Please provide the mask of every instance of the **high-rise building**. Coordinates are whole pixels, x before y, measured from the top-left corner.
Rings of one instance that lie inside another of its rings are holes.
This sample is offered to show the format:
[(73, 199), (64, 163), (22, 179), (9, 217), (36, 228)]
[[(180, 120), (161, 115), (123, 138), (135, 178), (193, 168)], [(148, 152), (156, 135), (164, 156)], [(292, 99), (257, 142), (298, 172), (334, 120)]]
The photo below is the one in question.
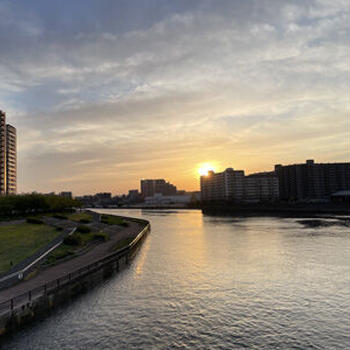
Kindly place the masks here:
[(276, 201), (279, 197), (278, 182), (278, 178), (273, 172), (269, 173), (261, 173), (245, 176), (244, 171), (240, 170), (237, 171), (231, 168), (227, 168), (224, 172), (218, 173), (211, 171), (205, 176), (201, 176), (200, 180), (201, 188), (201, 200), (206, 201), (230, 201), (234, 202), (251, 201)]
[(240, 170), (236, 171), (232, 168), (227, 168), (224, 172), (218, 173), (213, 172), (215, 171), (209, 171), (208, 175), (201, 176), (200, 180), (201, 192), (201, 200), (206, 201), (218, 201), (222, 200), (231, 201), (242, 201), (244, 194), (244, 171)]
[(262, 173), (258, 173), (249, 175), (245, 177), (245, 181), (244, 188), (245, 189), (244, 196), (245, 201), (259, 202), (260, 201), (275, 201), (279, 199), (279, 185), (278, 178), (274, 172), (266, 172)]
[(8, 124), (6, 126), (6, 194), (16, 194), (17, 188), (17, 161), (16, 138), (16, 128)]
[(141, 194), (143, 198), (152, 196), (157, 193), (164, 195), (174, 195), (178, 192), (176, 186), (172, 185), (171, 183), (167, 182), (163, 179), (144, 179), (146, 180), (141, 180)]
[(0, 110), (0, 195), (6, 194), (6, 118), (5, 113)]
[(17, 161), (16, 138), (16, 128), (6, 123), (6, 117), (5, 113), (0, 110), (0, 195), (12, 194), (16, 194), (17, 186)]
[(328, 200), (334, 192), (345, 190), (350, 190), (350, 163), (315, 163), (314, 160), (307, 160), (306, 163), (289, 165), (285, 166), (279, 165), (275, 165), (275, 171), (279, 179), (279, 184), (280, 198), (283, 200), (299, 201), (316, 200)]

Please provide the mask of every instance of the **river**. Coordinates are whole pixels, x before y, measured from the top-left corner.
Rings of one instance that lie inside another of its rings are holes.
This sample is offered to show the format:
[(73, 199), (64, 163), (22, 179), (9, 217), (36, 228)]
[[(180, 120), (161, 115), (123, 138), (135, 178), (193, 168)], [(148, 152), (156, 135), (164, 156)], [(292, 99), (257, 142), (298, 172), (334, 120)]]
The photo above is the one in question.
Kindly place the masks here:
[(4, 343), (1, 349), (65, 350), (90, 349), (260, 349), (318, 349), (333, 350), (350, 349), (350, 252), (349, 229), (341, 226), (314, 228), (305, 227), (294, 218), (251, 217), (243, 218), (225, 218), (204, 216), (198, 210), (101, 210), (101, 212), (144, 218), (150, 220), (152, 229), (135, 258), (129, 266), (102, 284), (56, 311), (49, 317), (20, 331)]

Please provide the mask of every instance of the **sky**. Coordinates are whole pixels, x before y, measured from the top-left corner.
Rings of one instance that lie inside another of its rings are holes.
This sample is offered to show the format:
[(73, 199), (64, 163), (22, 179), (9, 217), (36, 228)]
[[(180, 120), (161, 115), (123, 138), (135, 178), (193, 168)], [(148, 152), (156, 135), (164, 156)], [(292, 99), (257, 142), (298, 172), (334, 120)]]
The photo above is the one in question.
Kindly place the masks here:
[(308, 159), (323, 162), (349, 161), (350, 150), (349, 119), (349, 42), (350, 2), (346, 0), (80, 0), (71, 1), (22, 0), (0, 1), (0, 109), (7, 113), (7, 121), (18, 129), (18, 192), (36, 191), (45, 192), (69, 190), (78, 195), (106, 191), (119, 194), (138, 188), (140, 178), (164, 178), (177, 185), (178, 189), (199, 190), (198, 168), (203, 163), (210, 163), (217, 172), (229, 167), (249, 173), (272, 170), (275, 164), (301, 163)]

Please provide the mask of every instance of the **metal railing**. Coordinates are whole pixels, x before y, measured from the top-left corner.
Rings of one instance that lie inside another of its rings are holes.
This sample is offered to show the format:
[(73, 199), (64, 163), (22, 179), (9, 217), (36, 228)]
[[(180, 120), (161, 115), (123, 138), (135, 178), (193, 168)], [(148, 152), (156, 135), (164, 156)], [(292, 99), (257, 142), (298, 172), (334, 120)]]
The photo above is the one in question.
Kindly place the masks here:
[(84, 276), (94, 272), (111, 263), (117, 261), (121, 258), (128, 255), (130, 251), (131, 251), (150, 229), (150, 225), (148, 222), (146, 225), (133, 240), (129, 244), (115, 252), (101, 259), (99, 259), (90, 264), (80, 268), (72, 272), (50, 281), (44, 284), (19, 295), (17, 295), (5, 301), (0, 303), (0, 316), (3, 316), (9, 313), (12, 313), (16, 310), (22, 307), (24, 308), (40, 297), (45, 296), (54, 291), (62, 287), (79, 279)]

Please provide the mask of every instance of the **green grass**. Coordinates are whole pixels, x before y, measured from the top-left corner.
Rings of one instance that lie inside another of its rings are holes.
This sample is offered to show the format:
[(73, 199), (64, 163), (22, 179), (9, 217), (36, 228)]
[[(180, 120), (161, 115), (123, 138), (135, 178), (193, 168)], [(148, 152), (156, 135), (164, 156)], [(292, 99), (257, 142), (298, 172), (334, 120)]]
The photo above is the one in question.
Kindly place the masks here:
[[(101, 240), (102, 237), (95, 237), (100, 234), (99, 233), (95, 232), (92, 232), (88, 233), (80, 234), (82, 233), (75, 233), (80, 236), (81, 240), (81, 244), (77, 246), (73, 246), (65, 244), (64, 243), (53, 251), (49, 255), (46, 260), (45, 264), (56, 264), (60, 260), (69, 256), (71, 256), (75, 255), (78, 250), (80, 250), (85, 247), (89, 243), (95, 240)], [(101, 233), (100, 235), (104, 237), (106, 240), (110, 238), (109, 237), (106, 233)]]
[(127, 226), (127, 222), (121, 218), (116, 216), (103, 214), (101, 217), (101, 222), (110, 225), (118, 225)]
[(68, 215), (68, 219), (77, 222), (81, 222), (81, 220), (85, 220), (89, 222), (92, 222), (93, 219), (91, 214), (84, 212), (80, 213), (75, 213)]
[(71, 246), (64, 244), (63, 244), (57, 248), (52, 252), (49, 255), (46, 260), (47, 265), (48, 264), (52, 264), (56, 262), (56, 261), (66, 257), (70, 255), (74, 255), (75, 253), (75, 249)]
[(54, 227), (42, 224), (41, 225), (24, 223), (22, 224), (0, 226), (0, 274), (12, 268), (10, 264), (11, 260), (14, 266), (26, 258), (32, 255), (51, 241), (61, 233), (56, 231)]

